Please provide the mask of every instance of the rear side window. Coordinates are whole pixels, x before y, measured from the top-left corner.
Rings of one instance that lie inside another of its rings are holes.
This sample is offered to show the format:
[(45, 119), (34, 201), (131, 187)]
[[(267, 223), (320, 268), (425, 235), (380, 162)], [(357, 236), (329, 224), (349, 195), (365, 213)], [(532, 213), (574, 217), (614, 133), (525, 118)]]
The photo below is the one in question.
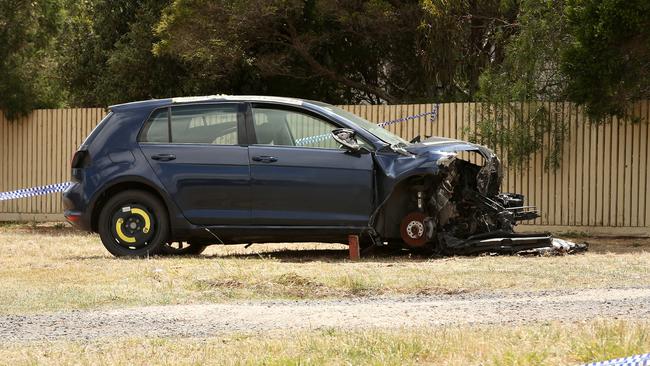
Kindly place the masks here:
[(195, 105), (189, 106), (172, 107), (171, 111), (171, 121), (172, 143), (193, 143), (227, 145), (234, 145), (238, 144), (238, 105)]
[(222, 105), (196, 105), (180, 106), (162, 109), (155, 111), (145, 125), (140, 138), (140, 142), (157, 143), (234, 145), (238, 145), (238, 104), (224, 104)]

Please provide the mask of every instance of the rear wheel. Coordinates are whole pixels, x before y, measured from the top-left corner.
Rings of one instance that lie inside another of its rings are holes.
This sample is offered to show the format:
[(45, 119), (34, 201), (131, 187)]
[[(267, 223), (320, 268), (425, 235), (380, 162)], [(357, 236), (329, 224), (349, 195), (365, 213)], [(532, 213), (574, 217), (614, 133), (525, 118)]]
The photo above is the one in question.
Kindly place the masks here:
[(169, 235), (169, 221), (165, 207), (160, 200), (148, 192), (136, 190), (132, 190), (119, 193), (109, 199), (102, 209), (99, 219), (99, 232), (102, 242), (108, 251), (116, 256), (129, 256), (142, 257), (159, 253), (166, 242)]

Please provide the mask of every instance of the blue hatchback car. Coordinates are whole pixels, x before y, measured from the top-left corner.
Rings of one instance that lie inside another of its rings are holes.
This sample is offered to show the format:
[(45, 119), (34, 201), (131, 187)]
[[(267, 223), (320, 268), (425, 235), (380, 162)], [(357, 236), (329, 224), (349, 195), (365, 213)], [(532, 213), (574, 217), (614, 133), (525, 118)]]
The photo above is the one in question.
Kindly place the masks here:
[(210, 96), (152, 100), (111, 106), (108, 114), (81, 145), (72, 160), (73, 186), (64, 193), (65, 217), (81, 229), (99, 233), (106, 249), (116, 256), (143, 256), (151, 254), (198, 254), (211, 244), (318, 241), (323, 242), (345, 242), (348, 235), (360, 235), (365, 245), (397, 245), (448, 252), (469, 252), (491, 245), (506, 250), (538, 245), (549, 237), (514, 234), (512, 229), (516, 222), (537, 217), (536, 212), (524, 207), (522, 195), (500, 193), (501, 169), (498, 158), (485, 147), (461, 141), (438, 138), (409, 142), (370, 122), (334, 106), (318, 102), (289, 98), (254, 96)]

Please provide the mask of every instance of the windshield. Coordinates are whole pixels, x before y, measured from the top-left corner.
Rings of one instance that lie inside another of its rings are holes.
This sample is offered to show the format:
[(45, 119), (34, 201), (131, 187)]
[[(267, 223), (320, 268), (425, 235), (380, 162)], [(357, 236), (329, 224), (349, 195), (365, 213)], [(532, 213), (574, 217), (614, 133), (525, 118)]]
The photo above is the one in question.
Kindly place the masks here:
[(315, 103), (331, 112), (344, 118), (355, 124), (359, 127), (369, 132), (383, 141), (392, 145), (405, 146), (409, 146), (409, 142), (385, 129), (354, 114), (332, 105), (321, 103)]

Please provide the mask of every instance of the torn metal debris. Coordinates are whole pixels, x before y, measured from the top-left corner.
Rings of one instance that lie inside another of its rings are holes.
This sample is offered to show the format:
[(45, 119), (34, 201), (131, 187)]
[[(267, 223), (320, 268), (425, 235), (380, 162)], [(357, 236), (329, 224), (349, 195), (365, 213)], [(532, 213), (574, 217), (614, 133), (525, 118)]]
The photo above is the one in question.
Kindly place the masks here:
[[(387, 174), (386, 180), (399, 179), (403, 175), (419, 171), (423, 174), (413, 174), (407, 179), (401, 179), (376, 216), (374, 224), (378, 234), (382, 237), (395, 238), (395, 222), (399, 222), (399, 240), (409, 248), (426, 249), (445, 255), (468, 255), (482, 253), (527, 253), (531, 254), (570, 253), (586, 250), (586, 246), (556, 239), (547, 233), (524, 234), (515, 232), (514, 228), (518, 223), (539, 218), (537, 208), (524, 205), (525, 197), (520, 194), (499, 192), (503, 176), (501, 164), (497, 156), (486, 147), (462, 141), (439, 138), (432, 138), (406, 148), (412, 155), (410, 162), (404, 158), (401, 165), (390, 160), (391, 166), (383, 166)], [(438, 156), (432, 165), (432, 158)]]
[(519, 252), (518, 254), (525, 255), (548, 255), (567, 254), (571, 254), (583, 252), (588, 249), (588, 245), (584, 243), (577, 243), (570, 241), (562, 239), (557, 238), (553, 238), (552, 243), (550, 247), (546, 247), (538, 248), (533, 249)]

